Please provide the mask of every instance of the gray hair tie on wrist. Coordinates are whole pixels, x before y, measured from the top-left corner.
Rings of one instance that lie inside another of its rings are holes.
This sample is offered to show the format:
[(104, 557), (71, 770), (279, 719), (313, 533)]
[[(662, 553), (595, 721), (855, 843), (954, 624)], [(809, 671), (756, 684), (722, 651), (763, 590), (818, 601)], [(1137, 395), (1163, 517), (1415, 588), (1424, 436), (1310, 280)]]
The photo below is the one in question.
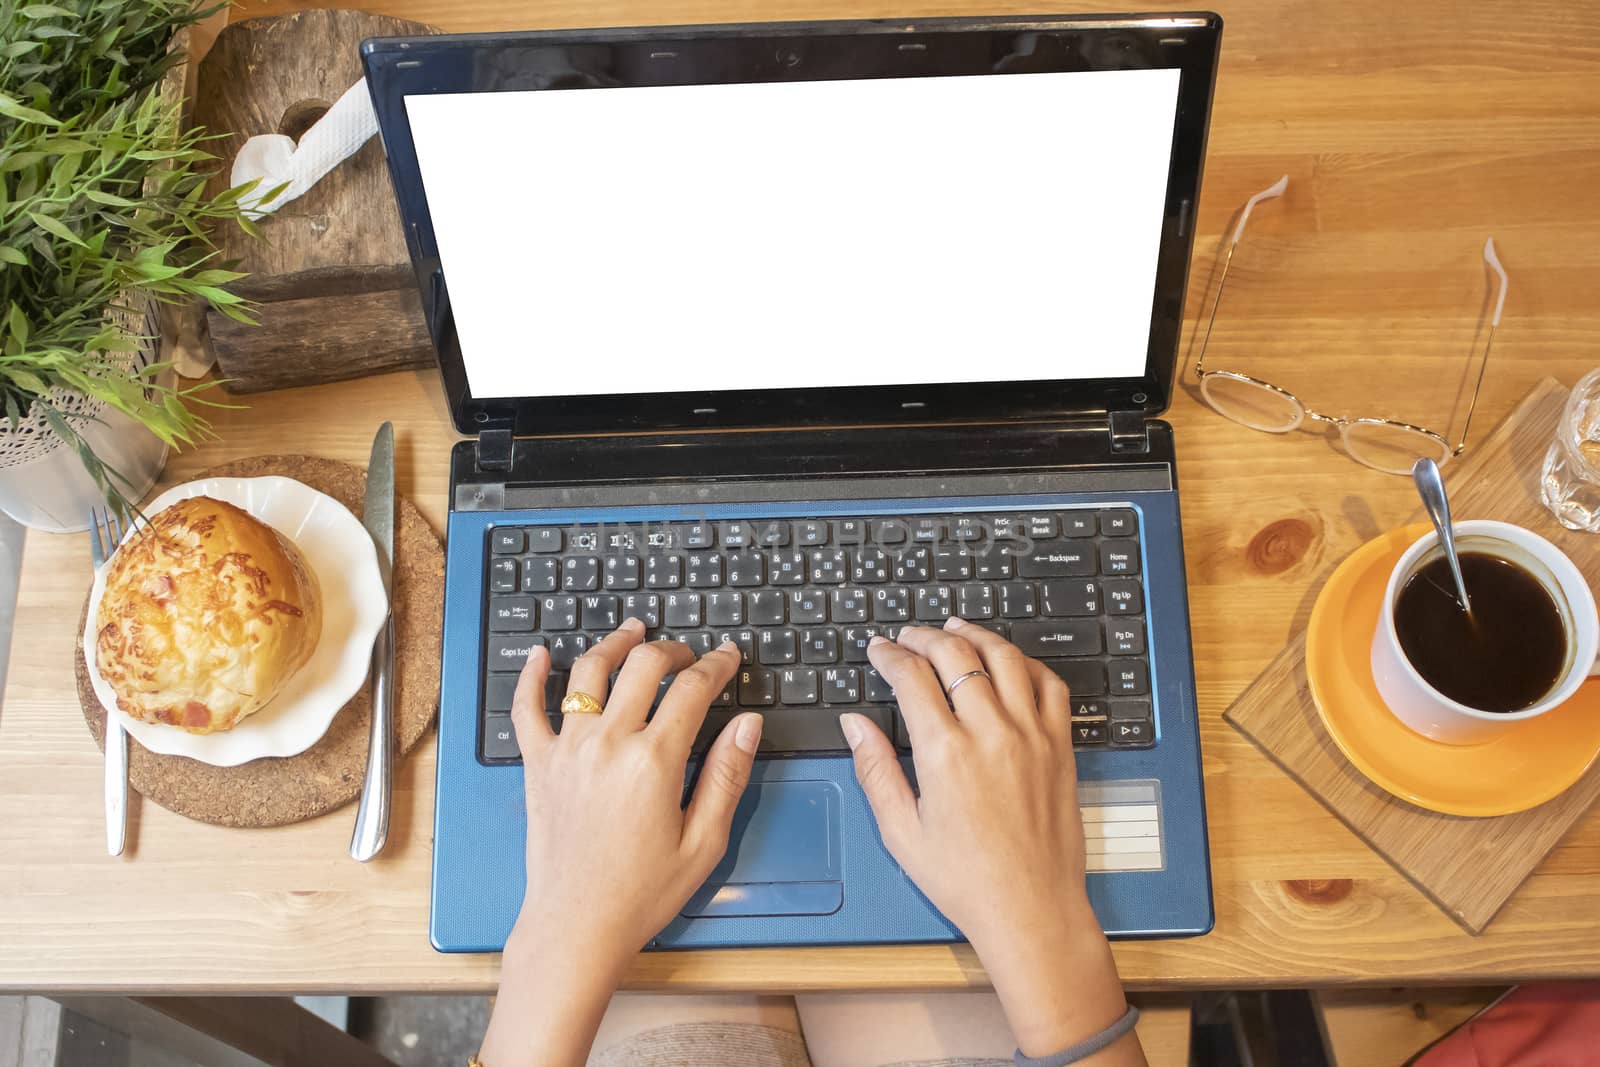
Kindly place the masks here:
[(1051, 1055), (1037, 1058), (1026, 1056), (1019, 1048), (1015, 1053), (1014, 1060), (1017, 1067), (1069, 1067), (1109, 1047), (1134, 1029), (1139, 1017), (1138, 1009), (1130, 1004), (1122, 1016), (1105, 1029), (1076, 1044)]

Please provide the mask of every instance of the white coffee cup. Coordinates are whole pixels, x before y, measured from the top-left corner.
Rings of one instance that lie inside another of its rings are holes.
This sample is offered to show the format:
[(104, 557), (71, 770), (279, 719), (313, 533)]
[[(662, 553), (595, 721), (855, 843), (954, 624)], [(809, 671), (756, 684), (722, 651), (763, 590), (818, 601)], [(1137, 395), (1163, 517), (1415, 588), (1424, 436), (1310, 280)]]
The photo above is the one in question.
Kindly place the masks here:
[(1551, 542), (1523, 528), (1499, 521), (1471, 520), (1454, 524), (1458, 552), (1479, 551), (1508, 560), (1538, 579), (1555, 600), (1563, 621), (1567, 645), (1567, 659), (1559, 680), (1538, 703), (1517, 712), (1500, 713), (1477, 710), (1445, 696), (1424, 680), (1402, 651), (1394, 623), (1395, 607), (1401, 590), (1415, 571), (1432, 558), (1438, 536), (1431, 530), (1406, 550), (1389, 577), (1372, 644), (1371, 661), (1375, 684), (1387, 707), (1410, 729), (1442, 743), (1464, 745), (1479, 744), (1565, 703), (1589, 676), (1599, 672), (1600, 624), (1594, 597), (1579, 568)]

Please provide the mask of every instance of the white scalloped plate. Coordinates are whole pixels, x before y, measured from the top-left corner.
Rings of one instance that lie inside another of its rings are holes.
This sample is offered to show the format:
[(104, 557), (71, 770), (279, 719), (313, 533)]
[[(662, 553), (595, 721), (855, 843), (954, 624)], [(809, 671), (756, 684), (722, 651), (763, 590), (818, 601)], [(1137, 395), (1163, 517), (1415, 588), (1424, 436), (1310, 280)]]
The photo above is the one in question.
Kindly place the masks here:
[(184, 499), (206, 496), (238, 506), (291, 540), (300, 549), (321, 585), (323, 613), (322, 634), (312, 657), (265, 708), (240, 721), (233, 729), (210, 734), (191, 734), (176, 727), (136, 720), (117, 709), (113, 690), (100, 675), (94, 653), (95, 621), (108, 567), (98, 570), (91, 592), (84, 636), (85, 657), (91, 684), (103, 707), (144, 747), (160, 754), (184, 756), (217, 766), (234, 766), (262, 758), (294, 756), (312, 746), (325, 734), (339, 710), (359, 691), (367, 676), (373, 643), (388, 609), (375, 547), (363, 524), (337, 500), (292, 479), (277, 476), (252, 478), (211, 478), (172, 487), (143, 509), (151, 516)]

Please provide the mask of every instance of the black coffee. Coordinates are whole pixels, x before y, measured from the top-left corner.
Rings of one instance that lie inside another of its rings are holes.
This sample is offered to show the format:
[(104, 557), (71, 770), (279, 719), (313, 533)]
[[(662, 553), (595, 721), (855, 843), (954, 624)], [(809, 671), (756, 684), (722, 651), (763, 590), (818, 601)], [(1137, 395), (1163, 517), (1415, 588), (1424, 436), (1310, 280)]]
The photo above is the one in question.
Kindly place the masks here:
[(1401, 649), (1420, 675), (1437, 691), (1468, 707), (1490, 712), (1511, 713), (1535, 705), (1553, 689), (1567, 667), (1567, 640), (1560, 609), (1545, 586), (1529, 572), (1505, 559), (1483, 552), (1460, 552), (1460, 564), (1472, 608), (1470, 617), (1458, 605), (1448, 561), (1441, 555), (1415, 572), (1402, 587), (1395, 608), (1395, 623)]

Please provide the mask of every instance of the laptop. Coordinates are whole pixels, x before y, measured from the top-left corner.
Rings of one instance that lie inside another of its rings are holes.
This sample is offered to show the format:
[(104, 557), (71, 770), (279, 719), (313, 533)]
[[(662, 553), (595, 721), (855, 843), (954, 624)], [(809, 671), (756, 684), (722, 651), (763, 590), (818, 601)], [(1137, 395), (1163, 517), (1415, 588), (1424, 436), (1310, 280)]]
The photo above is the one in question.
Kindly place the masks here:
[(1221, 21), (1207, 15), (1012, 17), (562, 31), (368, 40), (362, 53), (450, 414), (462, 439), (452, 447), (430, 936), (439, 951), (499, 951), (525, 893), (522, 772), (508, 714), (517, 672), (535, 644), (551, 651), (553, 708), (573, 659), (626, 617), (702, 652), (729, 638), (743, 651), (741, 672), (710, 708), (697, 752), (742, 709), (765, 714), (761, 752), (724, 861), (650, 948), (955, 942), (962, 939), (884, 850), (837, 725), (843, 710), (873, 717), (915, 768), (893, 695), (865, 657), (870, 637), (959, 615), (1004, 634), (1069, 682), (1093, 908), (1112, 937), (1201, 935), (1213, 920), (1174, 441), (1160, 414), (1172, 392)]

